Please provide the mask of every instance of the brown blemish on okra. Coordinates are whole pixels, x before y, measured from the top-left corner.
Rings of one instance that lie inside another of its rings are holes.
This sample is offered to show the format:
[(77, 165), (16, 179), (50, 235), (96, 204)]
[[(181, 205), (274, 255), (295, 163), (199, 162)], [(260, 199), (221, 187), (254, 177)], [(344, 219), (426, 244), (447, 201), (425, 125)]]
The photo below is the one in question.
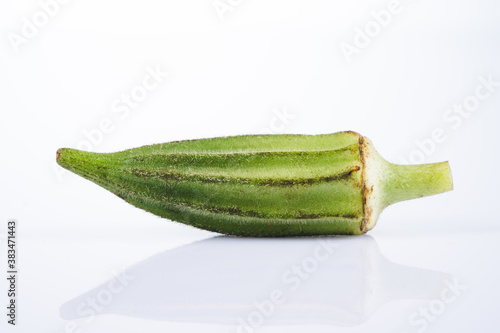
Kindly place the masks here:
[(360, 229), (362, 233), (367, 233), (367, 224), (373, 213), (373, 209), (371, 207), (367, 207), (367, 198), (371, 190), (367, 183), (367, 178), (365, 170), (366, 170), (367, 159), (369, 158), (368, 153), (364, 148), (365, 142), (364, 137), (360, 135), (359, 140), (359, 151), (361, 163), (363, 167), (362, 174), (361, 173), (362, 192), (363, 214), (363, 218), (361, 224)]
[(272, 186), (283, 186), (306, 185), (325, 182), (329, 182), (349, 179), (353, 174), (353, 173), (361, 170), (361, 166), (357, 165), (337, 175), (329, 176), (323, 176), (315, 178), (293, 179), (274, 179), (270, 178), (264, 179), (236, 178), (199, 175), (200, 174), (191, 174), (175, 172), (157, 172), (149, 170), (134, 169), (130, 172), (137, 177), (157, 177), (166, 180), (174, 180), (179, 181), (186, 180), (196, 180), (205, 183), (214, 183), (235, 182), (244, 184), (248, 184), (252, 183), (257, 185)]

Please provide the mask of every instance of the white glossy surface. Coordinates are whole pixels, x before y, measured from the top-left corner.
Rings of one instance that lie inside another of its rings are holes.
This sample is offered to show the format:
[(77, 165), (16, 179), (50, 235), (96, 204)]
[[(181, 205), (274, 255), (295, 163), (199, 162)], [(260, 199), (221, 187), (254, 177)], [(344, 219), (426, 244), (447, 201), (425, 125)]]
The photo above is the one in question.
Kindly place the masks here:
[[(344, 42), (352, 42), (357, 30), (374, 21), (371, 12), (386, 9), (390, 1), (314, 1), (304, 0), (242, 1), (221, 21), (213, 7), (213, 1), (70, 1), (16, 52), (9, 41), (10, 33), (20, 33), (24, 20), (41, 11), (38, 1), (4, 0), (0, 5), (0, 243), (0, 310), (6, 300), (5, 257), (5, 223), (12, 218), (18, 219), (19, 285), (19, 326), (8, 327), (1, 309), (0, 332), (11, 332), (238, 332), (238, 318), (259, 320), (255, 303), (270, 299), (272, 290), (283, 291), (281, 304), (262, 315), (263, 321), (253, 332), (498, 332), (500, 239), (498, 158), (500, 90), (496, 82), (486, 87), (483, 80), (500, 81), (500, 27), (498, 3), (486, 0), (428, 1), (401, 0), (402, 11), (348, 63), (339, 46)], [(395, 163), (423, 153), (423, 162), (450, 161), (456, 190), (442, 195), (401, 203), (384, 210), (375, 229), (363, 238), (327, 238), (337, 246), (331, 254), (316, 248), (321, 239), (239, 239), (222, 237), (152, 216), (131, 206), (101, 188), (56, 166), (55, 153), (59, 147), (77, 147), (87, 141), (93, 151), (106, 152), (174, 140), (267, 132), (318, 134), (352, 129), (370, 138), (381, 155)], [(134, 108), (116, 110), (116, 102), (140, 87), (149, 72), (158, 69), (169, 74)], [(296, 265), (314, 265), (315, 249), (323, 259), (295, 289), (288, 272)], [(472, 112), (449, 111), (478, 93), (484, 97)], [(99, 294), (106, 306), (96, 304), (99, 314), (93, 316), (84, 302)], [(467, 286), (454, 300), (445, 280)], [(123, 289), (113, 276), (125, 272), (135, 277)], [(429, 139), (441, 128), (445, 137), (429, 147)], [(95, 131), (107, 120), (106, 133)], [(421, 319), (427, 308), (432, 316)], [(438, 301), (443, 294), (448, 303)]]
[[(408, 236), (403, 234), (374, 232), (372, 236), (287, 239), (245, 239), (226, 237), (212, 237), (184, 244), (188, 238), (180, 232), (175, 237), (179, 245), (170, 249), (165, 240), (172, 236), (157, 233), (155, 237), (138, 237), (129, 231), (117, 235), (102, 233), (91, 243), (79, 234), (69, 232), (66, 239), (42, 234), (29, 236), (20, 229), (20, 326), (21, 331), (68, 332), (78, 328), (83, 332), (133, 332), (145, 329), (151, 332), (170, 330), (188, 332), (200, 330), (211, 332), (247, 332), (252, 322), (257, 332), (328, 332), (363, 332), (367, 331), (396, 332), (488, 331), (497, 326), (495, 314), (498, 309), (495, 302), (500, 295), (500, 270), (490, 261), (500, 249), (498, 243), (499, 231), (458, 233), (454, 232)], [(430, 319), (418, 311), (427, 311)]]

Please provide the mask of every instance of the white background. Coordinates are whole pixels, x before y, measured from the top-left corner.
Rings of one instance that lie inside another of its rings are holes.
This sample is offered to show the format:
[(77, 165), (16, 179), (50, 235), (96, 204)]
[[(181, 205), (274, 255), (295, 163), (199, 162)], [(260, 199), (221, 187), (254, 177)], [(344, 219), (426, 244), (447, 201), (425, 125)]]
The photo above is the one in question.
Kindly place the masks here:
[[(433, 162), (450, 160), (456, 190), (442, 195), (401, 203), (384, 211), (375, 229), (355, 240), (333, 238), (339, 248), (309, 274), (281, 305), (253, 317), (263, 319), (251, 328), (240, 328), (240, 332), (461, 332), (498, 330), (499, 269), (498, 166), (498, 135), (500, 96), (500, 26), (496, 1), (458, 1), (402, 0), (382, 27), (374, 17), (392, 6), (390, 1), (227, 0), (223, 1), (69, 1), (56, 7), (49, 1), (3, 1), (0, 7), (0, 97), (0, 213), (1, 239), (0, 328), (9, 332), (201, 332), (238, 332), (238, 318), (249, 319), (273, 289), (287, 290), (290, 286), (281, 277), (292, 267), (309, 261), (320, 240), (237, 240), (196, 229), (156, 217), (131, 206), (109, 192), (55, 165), (55, 151), (61, 147), (89, 147), (92, 151), (106, 152), (176, 140), (266, 132), (315, 134), (354, 130), (370, 138), (383, 156), (390, 161)], [(18, 319), (16, 327), (6, 324), (5, 241), (8, 219), (18, 220)], [(135, 278), (93, 317), (73, 318), (67, 314), (119, 271), (135, 274)], [(138, 91), (144, 79), (152, 69), (167, 74), (134, 108), (123, 108), (122, 97)], [(452, 295), (445, 285), (447, 279), (467, 288), (446, 304), (439, 297)], [(432, 279), (412, 280), (413, 271), (432, 275)], [(431, 318), (419, 316), (419, 309), (430, 309)], [(357, 51), (346, 57), (346, 44)], [(435, 132), (441, 132), (440, 139), (431, 141)], [(462, 114), (453, 111), (457, 105), (465, 110)], [(368, 38), (359, 32), (371, 28)], [(104, 133), (98, 127), (107, 122)], [(218, 12), (216, 4), (227, 9)]]

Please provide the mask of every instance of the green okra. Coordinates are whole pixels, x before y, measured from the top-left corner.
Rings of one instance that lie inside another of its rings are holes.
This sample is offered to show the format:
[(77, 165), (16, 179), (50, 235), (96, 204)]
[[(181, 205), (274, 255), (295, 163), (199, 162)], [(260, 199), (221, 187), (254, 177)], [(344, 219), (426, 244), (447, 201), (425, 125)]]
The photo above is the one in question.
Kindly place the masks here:
[(63, 167), (107, 189), (129, 203), (159, 216), (203, 229), (231, 235), (248, 236), (287, 236), (345, 234), (362, 234), (373, 228), (382, 210), (389, 205), (401, 201), (442, 193), (454, 189), (448, 162), (418, 165), (398, 165), (387, 162), (376, 151), (369, 139), (351, 131), (330, 134), (314, 135), (250, 135), (179, 141), (140, 147), (113, 153), (96, 153), (66, 148), (57, 150), (57, 162)]

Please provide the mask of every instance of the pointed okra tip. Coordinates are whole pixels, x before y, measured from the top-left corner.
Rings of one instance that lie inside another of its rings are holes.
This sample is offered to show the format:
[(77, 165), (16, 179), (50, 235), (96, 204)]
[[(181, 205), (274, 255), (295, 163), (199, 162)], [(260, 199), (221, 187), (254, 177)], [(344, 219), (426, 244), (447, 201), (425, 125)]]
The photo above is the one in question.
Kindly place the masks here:
[(57, 150), (56, 155), (56, 162), (61, 166), (65, 168), (69, 167), (68, 166), (68, 152), (74, 149), (66, 148), (61, 148)]
[(80, 160), (78, 152), (79, 152), (79, 150), (68, 148), (61, 148), (57, 150), (56, 155), (56, 161), (58, 165), (74, 173), (78, 173), (76, 170), (76, 166), (80, 164), (79, 160)]
[(64, 148), (61, 148), (57, 150), (56, 155), (56, 162), (59, 162), (59, 159), (64, 150)]
[(73, 172), (78, 173), (76, 171), (86, 167), (93, 164), (92, 162), (96, 153), (93, 153), (71, 148), (59, 148), (56, 153), (56, 161), (60, 166)]

